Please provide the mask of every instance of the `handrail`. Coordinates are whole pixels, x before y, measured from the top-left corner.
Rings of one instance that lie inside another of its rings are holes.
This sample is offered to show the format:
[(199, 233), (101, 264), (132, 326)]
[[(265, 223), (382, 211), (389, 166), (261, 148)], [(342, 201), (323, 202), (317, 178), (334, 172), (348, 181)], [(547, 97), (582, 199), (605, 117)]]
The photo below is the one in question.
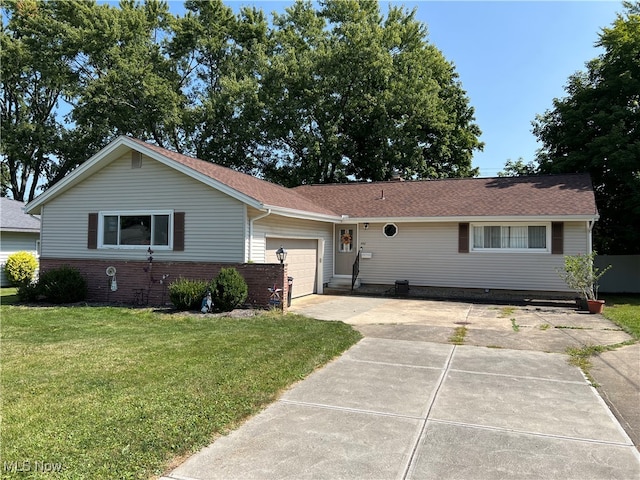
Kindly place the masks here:
[(352, 266), (352, 279), (351, 290), (352, 292), (356, 281), (359, 274), (360, 252), (360, 250), (358, 250), (356, 258)]

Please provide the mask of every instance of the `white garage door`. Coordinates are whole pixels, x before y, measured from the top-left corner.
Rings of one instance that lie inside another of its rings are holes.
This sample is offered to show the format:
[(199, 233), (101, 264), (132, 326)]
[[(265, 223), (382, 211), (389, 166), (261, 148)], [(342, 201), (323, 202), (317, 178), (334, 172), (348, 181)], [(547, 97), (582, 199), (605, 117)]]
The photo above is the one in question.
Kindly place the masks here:
[(282, 245), (287, 252), (286, 262), (288, 276), (293, 277), (293, 288), (292, 297), (294, 298), (312, 294), (317, 292), (317, 240), (268, 238), (267, 242), (266, 263), (278, 263), (275, 251)]

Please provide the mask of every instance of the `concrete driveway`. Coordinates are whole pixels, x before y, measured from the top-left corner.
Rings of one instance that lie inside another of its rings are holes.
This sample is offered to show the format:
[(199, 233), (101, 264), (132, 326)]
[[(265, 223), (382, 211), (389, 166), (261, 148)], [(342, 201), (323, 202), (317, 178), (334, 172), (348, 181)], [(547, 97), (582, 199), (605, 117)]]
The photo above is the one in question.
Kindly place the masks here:
[[(628, 338), (599, 316), (577, 313), (565, 308), (540, 307), (508, 309), (500, 306), (376, 298), (316, 296), (295, 300), (290, 310), (320, 319), (346, 321), (365, 334), (365, 338), (337, 359), (285, 392), (280, 399), (227, 436), (222, 437), (168, 474), (166, 479), (382, 479), (640, 479), (640, 453), (600, 396), (577, 368), (568, 364), (566, 354), (558, 353), (567, 345), (579, 345), (584, 341), (602, 344), (604, 337), (613, 344)], [(464, 345), (453, 345), (448, 340), (457, 328), (467, 328)]]
[(600, 315), (593, 315), (570, 308), (561, 303), (557, 306), (547, 304), (523, 306), (511, 306), (428, 300), (373, 297), (313, 295), (296, 299), (288, 311), (323, 320), (339, 320), (352, 325), (364, 335), (371, 337), (448, 343), (457, 328), (466, 327), (464, 344), (498, 348), (564, 353), (567, 347), (582, 347), (586, 345), (609, 345), (616, 344), (632, 339), (629, 335)]

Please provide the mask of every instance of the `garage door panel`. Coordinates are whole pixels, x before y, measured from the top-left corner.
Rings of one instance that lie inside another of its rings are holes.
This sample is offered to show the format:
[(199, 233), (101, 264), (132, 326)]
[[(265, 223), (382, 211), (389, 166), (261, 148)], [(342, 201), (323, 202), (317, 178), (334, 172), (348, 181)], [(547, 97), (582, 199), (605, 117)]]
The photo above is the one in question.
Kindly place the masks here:
[(267, 241), (266, 261), (269, 263), (276, 263), (278, 262), (275, 252), (281, 245), (287, 252), (286, 262), (288, 275), (294, 278), (292, 295), (294, 298), (315, 293), (317, 292), (317, 240), (313, 239), (304, 240), (300, 239), (292, 239), (270, 238)]

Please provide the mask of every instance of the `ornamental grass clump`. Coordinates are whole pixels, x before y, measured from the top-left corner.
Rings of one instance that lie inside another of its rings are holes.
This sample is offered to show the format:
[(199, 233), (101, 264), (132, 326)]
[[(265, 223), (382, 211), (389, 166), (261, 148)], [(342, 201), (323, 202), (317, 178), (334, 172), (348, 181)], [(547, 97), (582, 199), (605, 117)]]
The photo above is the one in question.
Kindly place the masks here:
[(222, 268), (217, 276), (211, 283), (211, 291), (215, 308), (225, 312), (230, 311), (243, 305), (248, 296), (248, 287), (246, 281), (235, 268)]

